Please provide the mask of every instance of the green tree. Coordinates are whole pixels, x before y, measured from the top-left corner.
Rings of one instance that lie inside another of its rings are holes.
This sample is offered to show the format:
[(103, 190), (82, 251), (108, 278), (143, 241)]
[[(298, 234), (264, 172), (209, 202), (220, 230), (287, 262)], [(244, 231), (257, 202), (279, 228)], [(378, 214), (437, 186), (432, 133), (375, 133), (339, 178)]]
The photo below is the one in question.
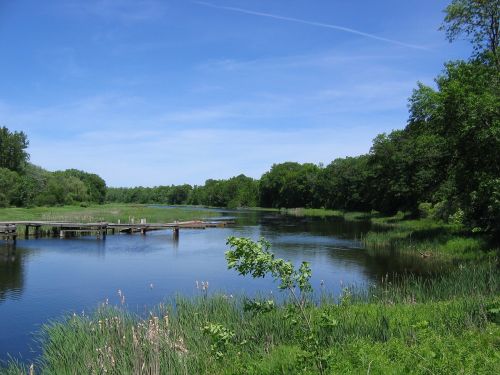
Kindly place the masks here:
[(260, 183), (260, 201), (262, 206), (279, 208), (283, 207), (287, 208), (300, 207), (314, 207), (315, 189), (320, 170), (320, 167), (310, 163), (303, 164), (292, 162), (285, 162), (287, 163), (275, 164), (272, 166), (270, 171), (265, 173), (261, 178)]
[(498, 198), (498, 181), (500, 174), (500, 103), (499, 86), (497, 77), (498, 73), (495, 68), (478, 59), (470, 62), (459, 62), (446, 64), (446, 72), (437, 78), (438, 91), (421, 86), (414, 95), (410, 107), (411, 115), (410, 126), (413, 133), (425, 133), (442, 139), (441, 150), (445, 163), (440, 162), (440, 167), (446, 175), (442, 185), (436, 194), (464, 212), (466, 224), (472, 227), (478, 227), (489, 232), (495, 232), (500, 228)]
[(6, 168), (15, 171), (20, 172), (23, 168), (29, 159), (29, 155), (26, 151), (29, 143), (26, 134), (22, 132), (11, 132), (7, 127), (0, 127), (0, 168)]
[(315, 190), (315, 201), (318, 206), (322, 206), (326, 208), (352, 210), (369, 210), (371, 207), (368, 200), (369, 182), (368, 177), (370, 173), (368, 167), (368, 156), (363, 155), (358, 157), (354, 157), (340, 158), (336, 159), (320, 171)]
[(499, 59), (498, 50), (500, 38), (500, 0), (453, 0), (445, 10), (446, 15), (441, 30), (445, 31), (446, 35), (450, 42), (454, 41), (459, 36), (464, 34), (473, 44), (475, 50), (479, 53), (486, 51), (489, 55), (493, 57), (497, 70), (499, 69)]
[(188, 200), (190, 194), (192, 190), (192, 186), (188, 184), (183, 184), (185, 185), (172, 186), (170, 187), (168, 195), (168, 203), (171, 204), (177, 205), (182, 204), (186, 204)]
[[(63, 172), (65, 176), (70, 177), (74, 177), (82, 182), (85, 186), (87, 191), (85, 199), (91, 202), (102, 204), (105, 200), (106, 196), (106, 183), (102, 178), (95, 174), (89, 173), (75, 169), (68, 169)], [(83, 194), (82, 196), (78, 199), (83, 199)], [(75, 182), (77, 180), (72, 180)]]
[(15, 202), (15, 198), (19, 187), (20, 177), (17, 173), (6, 168), (0, 168), (0, 207), (7, 207), (11, 205)]

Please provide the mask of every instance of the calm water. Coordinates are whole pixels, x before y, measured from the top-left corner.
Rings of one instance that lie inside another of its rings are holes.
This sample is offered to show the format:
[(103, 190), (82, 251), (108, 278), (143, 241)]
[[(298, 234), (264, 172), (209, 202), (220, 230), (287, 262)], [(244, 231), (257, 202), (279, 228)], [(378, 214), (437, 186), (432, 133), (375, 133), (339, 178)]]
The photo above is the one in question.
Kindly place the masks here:
[(378, 280), (387, 270), (385, 262), (378, 262), (368, 256), (357, 239), (370, 228), (370, 224), (365, 222), (345, 222), (337, 217), (328, 219), (285, 217), (272, 213), (219, 210), (222, 219), (233, 218), (237, 221), (233, 227), (201, 230), (181, 230), (178, 243), (173, 240), (171, 231), (149, 232), (147, 236), (122, 234), (108, 237), (105, 241), (98, 241), (93, 236), (73, 239), (41, 239), (19, 240), (15, 251), (0, 242), (0, 360), (7, 358), (9, 354), (26, 360), (36, 355), (36, 345), (33, 341), (33, 335), (43, 323), (60, 317), (67, 313), (91, 311), (108, 298), (111, 304), (119, 304), (118, 289), (124, 293), (126, 306), (131, 310), (139, 313), (160, 302), (179, 293), (187, 295), (198, 293), (195, 281), (209, 281), (210, 292), (219, 291), (233, 294), (244, 293), (248, 294), (277, 292), (271, 280), (244, 278), (227, 269), (223, 253), (227, 250), (225, 243), (228, 236), (243, 236), (257, 239), (262, 236), (272, 242), (274, 253), (293, 262), (310, 261), (313, 272), (312, 284), (317, 288), (324, 279), (325, 286), (330, 292), (339, 293), (342, 283), (363, 285)]

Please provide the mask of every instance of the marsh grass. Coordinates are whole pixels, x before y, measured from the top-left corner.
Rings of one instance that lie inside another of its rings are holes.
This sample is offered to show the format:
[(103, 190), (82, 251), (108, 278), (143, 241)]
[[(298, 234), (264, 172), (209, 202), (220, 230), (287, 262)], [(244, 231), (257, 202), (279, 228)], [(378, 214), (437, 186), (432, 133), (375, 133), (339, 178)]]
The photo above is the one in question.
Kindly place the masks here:
[(374, 229), (363, 235), (362, 241), (369, 252), (374, 253), (379, 251), (390, 250), (394, 252), (410, 254), (425, 259), (430, 258), (449, 261), (462, 261), (488, 259), (499, 255), (499, 249), (489, 244), (488, 239), (483, 236), (466, 233), (461, 225), (447, 224), (430, 219), (408, 220), (397, 216), (395, 217), (376, 217), (371, 219)]
[[(217, 212), (208, 210), (201, 210), (194, 209), (186, 210), (180, 207), (170, 207), (166, 208), (144, 205), (120, 204), (107, 204), (105, 205), (95, 205), (87, 207), (73, 206), (49, 207), (21, 208), (0, 208), (0, 221), (27, 221), (32, 220), (88, 223), (93, 222), (115, 222), (129, 223), (133, 220), (137, 223), (144, 217), (148, 223), (163, 223), (177, 221), (199, 220), (219, 215)], [(19, 235), (24, 235), (25, 230), (24, 226), (19, 226), (18, 231)], [(42, 227), (42, 231), (50, 229)]]
[(283, 208), (279, 210), (281, 214), (301, 217), (305, 216), (328, 217), (330, 216), (343, 217), (344, 213), (338, 210), (321, 209), (307, 208)]

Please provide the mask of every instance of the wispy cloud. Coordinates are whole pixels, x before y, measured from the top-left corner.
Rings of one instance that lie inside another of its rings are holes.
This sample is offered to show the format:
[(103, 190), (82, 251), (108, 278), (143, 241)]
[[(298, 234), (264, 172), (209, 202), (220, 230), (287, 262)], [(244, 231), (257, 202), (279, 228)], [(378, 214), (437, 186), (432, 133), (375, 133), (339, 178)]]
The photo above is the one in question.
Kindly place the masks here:
[(105, 18), (111, 18), (126, 22), (133, 22), (148, 21), (159, 18), (165, 14), (165, 3), (158, 0), (87, 0), (85, 1), (72, 1), (66, 4), (66, 10), (76, 14), (83, 14)]
[(255, 16), (275, 19), (283, 21), (293, 22), (316, 27), (326, 28), (349, 33), (372, 39), (409, 48), (423, 50), (427, 50), (428, 48), (418, 45), (408, 43), (388, 38), (381, 37), (374, 34), (368, 33), (354, 29), (338, 25), (324, 23), (312, 21), (296, 18), (261, 12), (240, 8), (234, 7), (222, 6), (207, 2), (201, 1), (193, 1), (193, 3), (203, 6), (251, 15)]
[(360, 54), (355, 51), (340, 51), (338, 50), (312, 54), (302, 54), (273, 57), (265, 57), (253, 59), (237, 59), (233, 58), (211, 59), (196, 66), (197, 69), (211, 71), (218, 70), (235, 71), (245, 69), (254, 69), (260, 71), (263, 69), (277, 69), (282, 70), (284, 67), (289, 68), (327, 68), (338, 67), (355, 64), (381, 62), (407, 58), (408, 54), (395, 54), (392, 50), (379, 48), (371, 53), (364, 53)]

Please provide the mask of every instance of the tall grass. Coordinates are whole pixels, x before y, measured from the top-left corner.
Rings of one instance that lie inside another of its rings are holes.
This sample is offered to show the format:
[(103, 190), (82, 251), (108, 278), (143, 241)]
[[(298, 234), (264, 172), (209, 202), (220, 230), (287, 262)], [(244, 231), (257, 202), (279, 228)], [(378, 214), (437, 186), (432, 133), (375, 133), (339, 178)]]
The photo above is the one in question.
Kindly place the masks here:
[(465, 233), (461, 226), (442, 223), (430, 219), (406, 220), (394, 218), (371, 218), (375, 225), (374, 229), (363, 236), (362, 241), (369, 252), (376, 252), (390, 249), (399, 253), (413, 254), (422, 258), (427, 258), (465, 261), (472, 260), (488, 259), (499, 255), (499, 249), (490, 246), (486, 238), (482, 236)]
[[(143, 217), (150, 223), (162, 223), (175, 221), (192, 220), (196, 220), (219, 215), (217, 212), (208, 210), (187, 210), (180, 208), (165, 208), (143, 205), (119, 204), (108, 204), (104, 205), (96, 205), (87, 207), (73, 206), (51, 207), (19, 208), (0, 208), (0, 221), (27, 221), (31, 220), (50, 221), (75, 222), (89, 223), (90, 222), (117, 222), (128, 223), (132, 221), (139, 222)], [(20, 230), (24, 230), (21, 226)]]
[[(41, 358), (35, 365), (35, 372), (43, 374), (270, 374), (313, 374), (315, 369), (305, 365), (295, 323), (288, 318), (289, 302), (276, 302), (276, 307), (265, 313), (250, 312), (245, 309), (245, 298), (220, 295), (202, 296), (190, 298), (179, 297), (154, 309), (145, 317), (132, 314), (120, 308), (103, 305), (90, 316), (74, 316), (44, 326), (40, 339), (43, 350)], [(396, 283), (387, 280), (366, 290), (346, 289), (338, 300), (326, 295), (309, 304), (307, 309), (311, 315), (318, 341), (324, 348), (330, 373), (418, 373), (462, 373), (487, 374), (496, 373), (500, 365), (498, 353), (500, 330), (498, 324), (500, 303), (499, 292), (499, 272), (493, 264), (476, 267), (468, 265), (456, 269), (439, 279), (405, 278), (404, 282)], [(14, 362), (1, 373), (10, 374), (28, 371), (26, 367)], [(208, 334), (206, 326), (223, 327), (214, 333)], [(326, 318), (331, 324), (323, 325)]]

